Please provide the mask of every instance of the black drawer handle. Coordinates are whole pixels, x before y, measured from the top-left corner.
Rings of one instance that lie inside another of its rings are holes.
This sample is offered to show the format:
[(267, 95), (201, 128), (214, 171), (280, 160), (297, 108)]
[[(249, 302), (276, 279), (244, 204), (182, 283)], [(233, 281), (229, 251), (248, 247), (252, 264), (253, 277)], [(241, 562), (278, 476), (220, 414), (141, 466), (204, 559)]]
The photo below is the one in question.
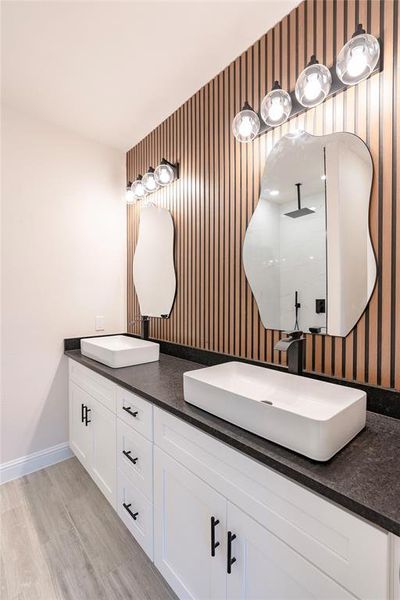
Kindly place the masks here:
[(138, 457), (134, 458), (132, 458), (131, 453), (132, 452), (131, 450), (127, 451), (123, 450), (122, 452), (134, 465), (138, 461)]
[(87, 426), (91, 421), (92, 420), (88, 419), (88, 413), (91, 412), (91, 409), (86, 406), (85, 409), (86, 409), (85, 414), (85, 425)]
[(123, 503), (123, 506), (133, 519), (133, 520), (137, 520), (138, 514), (140, 513), (136, 512), (134, 513), (130, 510), (131, 504), (130, 502), (129, 504)]
[(211, 556), (214, 557), (216, 548), (220, 545), (219, 541), (215, 542), (215, 527), (221, 522), (213, 516), (211, 518)]
[(231, 531), (228, 531), (227, 538), (227, 573), (231, 575), (231, 569), (232, 565), (236, 562), (236, 558), (232, 556), (232, 541), (236, 539), (236, 535), (234, 533), (233, 535)]
[(138, 413), (138, 411), (133, 411), (132, 412), (131, 407), (126, 407), (124, 406), (122, 407), (124, 411), (128, 412), (131, 416), (136, 417), (137, 417)]
[(83, 404), (81, 404), (81, 422), (84, 423), (85, 419), (85, 410), (87, 407)]

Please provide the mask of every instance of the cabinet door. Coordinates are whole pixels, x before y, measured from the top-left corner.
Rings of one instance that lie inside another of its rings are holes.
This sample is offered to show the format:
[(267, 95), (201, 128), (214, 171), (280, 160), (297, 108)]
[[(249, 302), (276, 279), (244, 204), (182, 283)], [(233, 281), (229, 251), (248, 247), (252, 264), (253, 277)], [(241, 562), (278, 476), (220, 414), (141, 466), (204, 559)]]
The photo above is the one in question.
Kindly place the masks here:
[(92, 433), (92, 443), (91, 474), (94, 480), (111, 504), (115, 509), (116, 503), (116, 463), (117, 459), (116, 452), (116, 415), (109, 410), (98, 401), (91, 399), (89, 407), (90, 411), (88, 415), (89, 423)]
[[(154, 562), (161, 573), (181, 599), (221, 599), (226, 597), (225, 544), (226, 501), (223, 497), (161, 450), (155, 446), (154, 491)], [(220, 522), (213, 527), (214, 533), (215, 550), (211, 553), (212, 533), (212, 517)]]
[(84, 407), (88, 405), (91, 400), (90, 396), (78, 386), (70, 380), (69, 385), (69, 429), (70, 447), (85, 468), (89, 470), (91, 458), (91, 432), (89, 426), (86, 426), (83, 418), (83, 414)]
[[(230, 552), (232, 561), (230, 574), (227, 574), (227, 599), (232, 600), (348, 600), (355, 600), (353, 596), (315, 567), (299, 554), (235, 506), (228, 502), (227, 513), (227, 535), (237, 536), (232, 539)], [(227, 552), (227, 563), (229, 558), (229, 546)]]

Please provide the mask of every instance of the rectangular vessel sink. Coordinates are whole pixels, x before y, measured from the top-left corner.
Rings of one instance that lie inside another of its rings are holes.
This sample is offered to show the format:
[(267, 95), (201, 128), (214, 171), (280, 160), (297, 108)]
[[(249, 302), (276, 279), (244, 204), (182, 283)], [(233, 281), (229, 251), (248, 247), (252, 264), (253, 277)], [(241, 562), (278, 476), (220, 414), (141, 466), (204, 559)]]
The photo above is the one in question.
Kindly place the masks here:
[(184, 399), (202, 409), (251, 432), (318, 461), (327, 461), (349, 442), (354, 436), (364, 428), (366, 420), (366, 395), (363, 391), (239, 362), (231, 362), (184, 373)]
[(86, 356), (113, 368), (117, 368), (142, 364), (159, 360), (159, 344), (145, 340), (122, 335), (111, 336), (83, 339), (81, 341), (81, 353)]

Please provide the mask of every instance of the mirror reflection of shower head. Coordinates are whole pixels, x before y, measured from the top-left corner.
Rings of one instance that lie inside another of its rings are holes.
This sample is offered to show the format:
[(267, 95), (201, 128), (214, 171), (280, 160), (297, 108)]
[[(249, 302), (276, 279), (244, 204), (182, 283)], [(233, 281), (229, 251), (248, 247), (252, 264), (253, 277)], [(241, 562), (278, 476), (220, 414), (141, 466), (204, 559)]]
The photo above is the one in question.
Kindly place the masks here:
[(298, 208), (295, 210), (284, 214), (287, 216), (291, 218), (297, 218), (308, 215), (314, 213), (316, 211), (306, 207), (302, 208), (301, 205), (301, 195), (300, 188), (302, 184), (300, 183), (296, 183), (297, 191), (297, 196)]

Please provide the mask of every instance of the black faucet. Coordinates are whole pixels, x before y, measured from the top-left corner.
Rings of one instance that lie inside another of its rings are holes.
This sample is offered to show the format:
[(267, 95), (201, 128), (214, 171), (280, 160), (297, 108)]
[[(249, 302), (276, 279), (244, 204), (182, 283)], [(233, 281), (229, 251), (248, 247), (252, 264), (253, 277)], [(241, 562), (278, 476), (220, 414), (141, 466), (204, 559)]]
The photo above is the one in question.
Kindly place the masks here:
[(287, 336), (278, 341), (274, 348), (275, 350), (282, 351), (287, 353), (287, 358), (288, 372), (291, 373), (300, 375), (303, 370), (303, 360), (305, 339), (302, 331), (296, 331), (286, 332)]
[(149, 326), (150, 318), (147, 316), (142, 315), (128, 322), (129, 325), (133, 325), (139, 321), (140, 321), (140, 335), (141, 339), (146, 340), (150, 339), (149, 338)]
[(149, 322), (150, 320), (148, 316), (141, 316), (141, 337), (144, 341), (149, 339)]

